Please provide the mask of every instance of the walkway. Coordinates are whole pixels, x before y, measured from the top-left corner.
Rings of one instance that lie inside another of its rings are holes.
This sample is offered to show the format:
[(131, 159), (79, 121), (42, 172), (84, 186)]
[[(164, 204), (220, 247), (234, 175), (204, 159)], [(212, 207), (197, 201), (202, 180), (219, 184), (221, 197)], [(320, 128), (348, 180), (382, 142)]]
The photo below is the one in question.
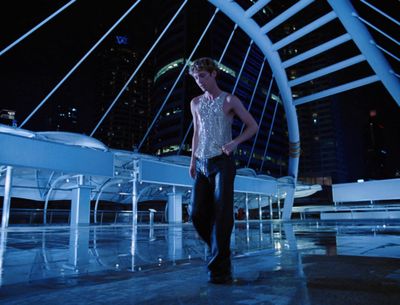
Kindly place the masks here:
[(218, 285), (208, 284), (205, 266), (207, 251), (189, 223), (179, 226), (158, 225), (153, 227), (138, 226), (136, 237), (131, 226), (92, 226), (75, 230), (64, 227), (10, 227), (3, 235), (0, 249), (1, 275), (0, 299), (2, 304), (167, 304), (361, 304), (397, 304), (400, 296), (400, 222), (392, 221), (327, 222), (315, 221), (281, 222), (265, 222), (237, 223), (232, 238), (234, 253), (234, 283), (230, 285)]

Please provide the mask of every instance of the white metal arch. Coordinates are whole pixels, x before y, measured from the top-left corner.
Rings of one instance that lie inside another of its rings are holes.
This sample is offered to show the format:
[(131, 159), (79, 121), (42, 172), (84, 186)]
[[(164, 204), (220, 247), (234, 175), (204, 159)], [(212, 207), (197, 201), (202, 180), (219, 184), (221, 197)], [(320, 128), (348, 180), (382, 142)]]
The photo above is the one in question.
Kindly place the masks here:
[[(288, 80), (279, 55), (278, 52), (273, 50), (273, 44), (267, 35), (263, 34), (262, 30), (252, 18), (247, 16), (245, 11), (234, 1), (214, 0), (210, 0), (208, 1), (217, 7), (243, 30), (258, 46), (265, 56), (272, 70), (281, 94), (287, 118), (289, 137), (289, 141), (292, 143), (299, 143), (299, 131), (296, 111), (293, 102), (291, 90), (288, 84)], [(297, 177), (298, 167), (298, 156), (294, 158), (292, 154), (289, 159), (289, 175), (295, 178)], [(264, 3), (267, 1), (259, 1)]]
[[(290, 147), (288, 175), (293, 177), (295, 182), (297, 178), (299, 161), (299, 155), (300, 151), (299, 142), (300, 142), (298, 121), (295, 107), (293, 103), (291, 90), (288, 84), (288, 80), (279, 55), (277, 51), (273, 49), (273, 44), (267, 35), (263, 34), (262, 30), (252, 18), (247, 16), (245, 11), (234, 1), (218, 0), (210, 0), (208, 1), (217, 7), (243, 30), (258, 46), (265, 56), (271, 68), (280, 92), (286, 114), (287, 120)], [(287, 194), (284, 207), (283, 218), (290, 218), (291, 209), (293, 204), (294, 186)]]
[[(382, 52), (376, 43), (351, 4), (349, 0), (328, 0), (331, 11), (292, 33), (275, 43), (269, 38), (268, 32), (281, 24), (294, 15), (301, 14), (302, 10), (315, 1), (313, 0), (300, 0), (279, 15), (262, 26), (258, 25), (252, 17), (272, 0), (258, 0), (249, 8), (245, 11), (235, 0), (209, 0), (209, 2), (219, 9), (243, 30), (254, 42), (264, 54), (270, 66), (277, 83), (286, 113), (289, 137), (289, 163), (288, 174), (294, 178), (295, 184), (297, 179), (300, 150), (299, 128), (295, 106), (336, 94), (375, 82), (381, 81), (398, 105), (400, 105), (400, 82), (397, 75), (392, 69), (384, 57)], [(340, 85), (293, 100), (292, 88), (298, 84), (327, 75), (356, 64), (366, 60), (375, 74)], [(360, 51), (359, 55), (331, 65), (289, 81), (285, 69), (290, 66), (303, 61), (350, 40), (353, 41)], [(347, 33), (319, 45), (284, 62), (277, 51), (336, 18), (340, 21)], [(293, 203), (293, 194), (288, 190), (282, 217), (288, 220)], [(398, 44), (398, 42), (383, 32), (383, 35)]]

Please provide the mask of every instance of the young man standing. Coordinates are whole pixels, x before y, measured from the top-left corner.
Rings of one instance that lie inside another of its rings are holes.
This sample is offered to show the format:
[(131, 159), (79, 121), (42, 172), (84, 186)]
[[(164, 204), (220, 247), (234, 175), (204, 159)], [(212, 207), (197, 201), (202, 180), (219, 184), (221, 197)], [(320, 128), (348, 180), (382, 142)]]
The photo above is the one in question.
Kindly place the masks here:
[[(210, 58), (200, 58), (192, 63), (188, 71), (204, 93), (191, 101), (191, 108), (194, 130), (192, 141), (192, 153), (189, 174), (194, 180), (191, 216), (193, 224), (201, 238), (206, 242), (211, 251), (211, 257), (208, 266), (210, 283), (227, 283), (232, 281), (230, 251), (230, 239), (234, 223), (233, 206), (233, 195), (234, 179), (236, 172), (234, 160), (232, 155), (237, 146), (250, 138), (256, 133), (258, 126), (256, 122), (237, 97), (222, 91), (218, 86), (216, 80), (218, 65)], [(235, 114), (246, 126), (243, 133), (232, 140), (232, 123)]]

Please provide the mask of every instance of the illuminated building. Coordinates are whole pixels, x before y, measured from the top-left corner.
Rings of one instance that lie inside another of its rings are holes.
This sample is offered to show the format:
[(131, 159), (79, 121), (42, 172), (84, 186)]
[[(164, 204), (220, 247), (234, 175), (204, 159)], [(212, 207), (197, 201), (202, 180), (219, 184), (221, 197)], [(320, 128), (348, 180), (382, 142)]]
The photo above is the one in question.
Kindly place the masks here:
[[(211, 17), (212, 11), (201, 3), (192, 2), (188, 4), (182, 15), (175, 22), (171, 29), (167, 39), (161, 43), (160, 51), (156, 55), (154, 82), (155, 86), (152, 101), (153, 113), (156, 113), (168, 95), (170, 90), (177, 78), (190, 54), (188, 50), (192, 50), (201, 34), (200, 30), (205, 22)], [(192, 120), (190, 109), (190, 99), (202, 93), (189, 74), (185, 72), (170, 95), (150, 136), (152, 152), (158, 155), (172, 155), (178, 152)], [(255, 169), (258, 173), (264, 159), (262, 172), (275, 176), (283, 175), (287, 170), (287, 131), (283, 108), (276, 89), (273, 85), (271, 97), (268, 102), (264, 116), (260, 126), (260, 132), (253, 153), (249, 167)], [(248, 38), (239, 29), (235, 32), (236, 37), (228, 48), (226, 54), (222, 60), (218, 77), (218, 83), (221, 89), (228, 92), (232, 91), (241, 68), (241, 64), (250, 42)], [(211, 57), (218, 61), (225, 47), (233, 28), (232, 22), (225, 16), (219, 16), (205, 36), (192, 60), (204, 56)], [(259, 49), (254, 44), (250, 51), (239, 82), (236, 87), (234, 94), (241, 99), (245, 107), (249, 106), (255, 83), (264, 57)], [(250, 111), (258, 122), (259, 122), (271, 78), (271, 73), (266, 63)], [(247, 167), (249, 156), (252, 150), (254, 138), (239, 146), (236, 153), (237, 167)], [(165, 20), (169, 20), (176, 8), (169, 6), (160, 5), (160, 29)], [(190, 130), (180, 151), (181, 155), (190, 155), (192, 132)], [(274, 124), (270, 137), (267, 153), (264, 158), (265, 146), (268, 140), (270, 126), (272, 121), (276, 103), (278, 103)], [(233, 137), (237, 136), (243, 127), (239, 120), (234, 120), (233, 129)]]
[(2, 109), (0, 111), (0, 123), (2, 124), (9, 125), (13, 126), (16, 125), (16, 110)]
[[(152, 81), (146, 65), (144, 66), (127, 87), (96, 132), (95, 137), (100, 139), (104, 143), (112, 148), (130, 150), (134, 149), (140, 142), (146, 130), (150, 116), (150, 105), (149, 101)], [(134, 71), (141, 57), (141, 55), (131, 47), (128, 36), (115, 36), (115, 40), (107, 46), (103, 52), (99, 55), (98, 82), (98, 88), (102, 91), (99, 93), (100, 99), (98, 103), (97, 117), (96, 121), (100, 120)]]

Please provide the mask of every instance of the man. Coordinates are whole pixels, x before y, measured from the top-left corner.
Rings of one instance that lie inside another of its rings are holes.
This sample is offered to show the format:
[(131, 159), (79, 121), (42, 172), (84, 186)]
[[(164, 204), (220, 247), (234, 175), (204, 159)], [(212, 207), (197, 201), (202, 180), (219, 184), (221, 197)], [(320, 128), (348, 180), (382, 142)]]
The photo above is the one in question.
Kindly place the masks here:
[[(237, 146), (250, 138), (256, 133), (258, 126), (256, 122), (237, 97), (222, 91), (218, 86), (216, 80), (218, 68), (215, 62), (210, 58), (199, 58), (190, 66), (189, 72), (204, 93), (191, 101), (191, 108), (194, 130), (192, 141), (192, 153), (189, 173), (194, 180), (191, 215), (193, 224), (201, 238), (207, 243), (211, 251), (211, 256), (208, 266), (210, 283), (227, 283), (232, 281), (230, 250), (230, 237), (232, 232), (234, 220), (233, 211), (233, 195), (234, 179), (236, 172), (233, 153)], [(232, 122), (235, 114), (246, 126), (243, 133), (232, 140)]]

